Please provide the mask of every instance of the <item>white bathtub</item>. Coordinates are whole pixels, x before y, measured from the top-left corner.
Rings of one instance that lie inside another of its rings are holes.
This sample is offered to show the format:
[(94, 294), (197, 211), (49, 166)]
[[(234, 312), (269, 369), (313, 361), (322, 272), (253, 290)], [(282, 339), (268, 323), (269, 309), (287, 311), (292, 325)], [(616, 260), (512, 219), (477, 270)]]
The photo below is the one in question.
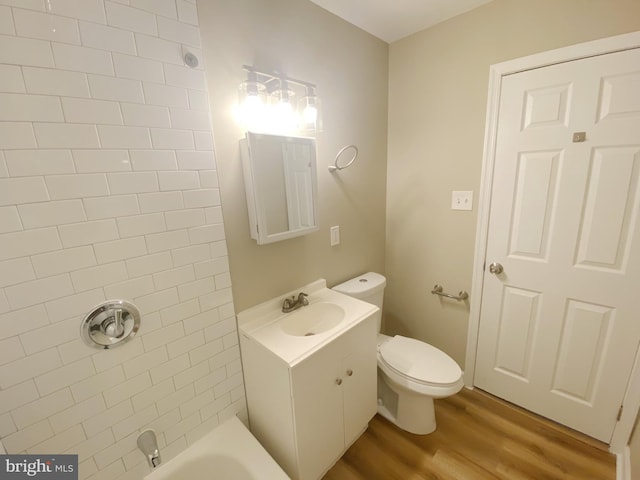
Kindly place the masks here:
[(237, 417), (233, 417), (223, 423), (175, 457), (167, 462), (162, 464), (148, 475), (143, 480), (265, 480), (291, 480)]

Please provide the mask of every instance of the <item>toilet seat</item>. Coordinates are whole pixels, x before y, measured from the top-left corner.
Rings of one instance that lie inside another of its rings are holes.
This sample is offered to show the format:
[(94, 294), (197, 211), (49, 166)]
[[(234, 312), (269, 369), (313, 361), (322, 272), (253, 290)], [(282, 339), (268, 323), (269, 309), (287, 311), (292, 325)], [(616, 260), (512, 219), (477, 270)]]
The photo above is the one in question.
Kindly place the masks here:
[(450, 395), (459, 391), (463, 385), (461, 369), (455, 361), (445, 353), (435, 347), (415, 339), (397, 335), (379, 344), (378, 354), (379, 365), (384, 373), (397, 384), (414, 391), (438, 397)]

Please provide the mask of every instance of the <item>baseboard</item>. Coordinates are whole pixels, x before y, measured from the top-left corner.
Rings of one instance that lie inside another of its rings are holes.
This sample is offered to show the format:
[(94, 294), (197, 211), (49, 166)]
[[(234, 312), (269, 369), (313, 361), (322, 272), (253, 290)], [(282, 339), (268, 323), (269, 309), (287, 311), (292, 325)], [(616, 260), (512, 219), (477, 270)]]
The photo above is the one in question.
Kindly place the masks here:
[(631, 474), (630, 451), (629, 446), (626, 446), (621, 453), (616, 453), (616, 480), (632, 480)]

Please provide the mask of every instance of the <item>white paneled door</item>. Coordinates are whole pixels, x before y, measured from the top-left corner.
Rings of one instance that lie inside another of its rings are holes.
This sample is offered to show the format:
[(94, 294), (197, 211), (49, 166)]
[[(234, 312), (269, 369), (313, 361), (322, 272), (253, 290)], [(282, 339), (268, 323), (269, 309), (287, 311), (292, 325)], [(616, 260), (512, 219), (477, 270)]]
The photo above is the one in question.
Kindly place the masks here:
[(640, 339), (640, 48), (553, 65), (504, 77), (502, 82), (478, 342), (475, 385), (509, 401), (606, 442), (611, 440)]

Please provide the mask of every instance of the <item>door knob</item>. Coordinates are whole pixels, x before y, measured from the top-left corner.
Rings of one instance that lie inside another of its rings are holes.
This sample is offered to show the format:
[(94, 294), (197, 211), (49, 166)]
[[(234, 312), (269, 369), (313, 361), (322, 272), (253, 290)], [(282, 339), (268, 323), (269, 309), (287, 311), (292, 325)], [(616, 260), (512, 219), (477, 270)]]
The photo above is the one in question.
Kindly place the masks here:
[(489, 265), (489, 269), (490, 273), (497, 275), (503, 273), (504, 270), (502, 265), (500, 263), (494, 262)]

